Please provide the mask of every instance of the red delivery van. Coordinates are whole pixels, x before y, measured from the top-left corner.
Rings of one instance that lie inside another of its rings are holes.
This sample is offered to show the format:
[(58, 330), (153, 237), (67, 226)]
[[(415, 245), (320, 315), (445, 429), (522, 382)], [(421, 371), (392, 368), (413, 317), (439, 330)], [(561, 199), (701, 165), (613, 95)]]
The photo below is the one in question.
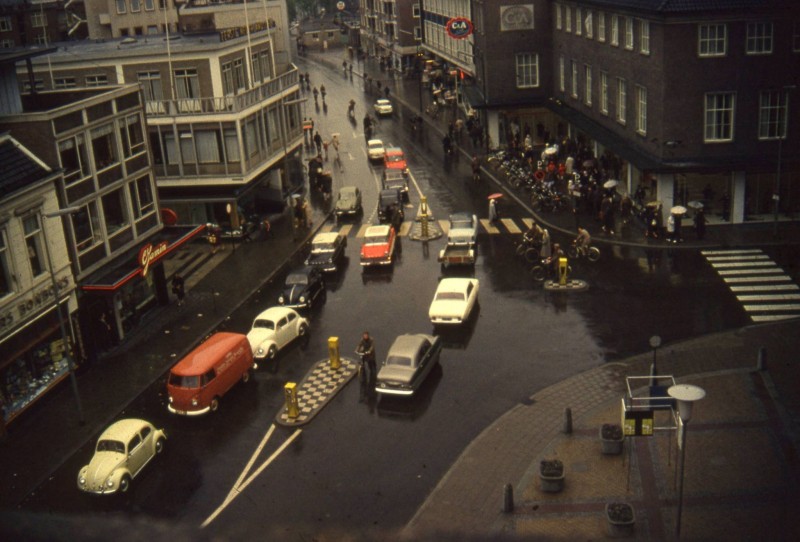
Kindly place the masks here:
[(178, 414), (192, 416), (204, 414), (218, 409), (220, 399), (239, 380), (246, 382), (250, 379), (254, 361), (251, 348), (246, 335), (228, 332), (217, 332), (193, 350), (170, 370), (167, 385), (169, 411)]

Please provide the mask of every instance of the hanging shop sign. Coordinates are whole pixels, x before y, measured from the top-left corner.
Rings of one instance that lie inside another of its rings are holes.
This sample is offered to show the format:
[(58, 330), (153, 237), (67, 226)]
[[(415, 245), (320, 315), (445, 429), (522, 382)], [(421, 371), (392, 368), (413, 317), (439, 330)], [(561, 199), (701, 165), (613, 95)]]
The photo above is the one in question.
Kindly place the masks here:
[(449, 19), (446, 24), (446, 30), (449, 36), (454, 39), (465, 39), (473, 33), (473, 25), (469, 19), (461, 17)]
[(140, 266), (142, 278), (146, 277), (151, 264), (157, 261), (166, 253), (169, 246), (168, 241), (162, 241), (154, 245), (150, 243), (143, 246), (140, 250), (137, 260)]

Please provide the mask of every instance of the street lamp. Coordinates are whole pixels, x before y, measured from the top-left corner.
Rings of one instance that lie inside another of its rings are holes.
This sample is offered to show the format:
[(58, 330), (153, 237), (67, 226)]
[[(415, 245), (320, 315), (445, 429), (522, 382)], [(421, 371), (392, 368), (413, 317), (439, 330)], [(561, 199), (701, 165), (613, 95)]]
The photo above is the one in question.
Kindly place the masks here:
[(683, 499), (683, 484), (685, 460), (685, 455), (686, 433), (688, 426), (688, 422), (691, 420), (693, 403), (704, 398), (706, 393), (703, 389), (697, 386), (688, 384), (672, 385), (666, 392), (678, 402), (678, 411), (680, 423), (678, 427), (678, 446), (680, 451), (680, 455), (678, 499), (676, 518), (676, 538), (680, 538), (680, 534)]
[[(780, 196), (782, 148), (782, 143), (788, 134), (789, 112), (789, 102), (790, 92), (797, 87), (793, 85), (783, 86), (780, 97), (782, 102), (785, 95), (785, 112), (782, 133), (778, 133), (778, 154), (775, 191), (773, 195), (774, 209), (774, 223), (773, 236), (777, 238), (778, 232), (778, 219)], [(779, 131), (781, 127), (779, 124)]]
[[(54, 301), (59, 323), (61, 336), (67, 361), (71, 385), (76, 402), (79, 418), (79, 422), (82, 426), (85, 422), (80, 395), (78, 390), (74, 364), (70, 350), (70, 344), (68, 340), (63, 316), (61, 311), (60, 294), (54, 268), (51, 257), (47, 232), (44, 221), (41, 221), (45, 251), (54, 294)], [(42, 213), (41, 208), (39, 211), (40, 217), (49, 218), (55, 218), (75, 213), (81, 210), (81, 207), (67, 207), (51, 213)]]

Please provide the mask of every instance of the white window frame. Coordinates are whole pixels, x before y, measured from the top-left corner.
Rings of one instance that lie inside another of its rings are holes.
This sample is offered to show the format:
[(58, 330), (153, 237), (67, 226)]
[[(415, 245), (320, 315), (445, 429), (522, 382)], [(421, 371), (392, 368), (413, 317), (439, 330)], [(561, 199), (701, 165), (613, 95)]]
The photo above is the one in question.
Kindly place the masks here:
[(516, 88), (520, 89), (531, 88), (535, 88), (539, 87), (539, 65), (538, 54), (534, 53), (517, 53), (515, 57), (516, 75)]
[(587, 64), (584, 67), (584, 78), (585, 82), (584, 93), (584, 104), (591, 107), (592, 103), (592, 67)]
[(566, 92), (565, 75), (565, 60), (564, 56), (559, 56), (559, 88), (561, 92)]
[(572, 32), (572, 17), (571, 6), (565, 5), (565, 30), (568, 34)]
[(618, 47), (619, 45), (619, 15), (613, 14), (611, 18), (611, 37), (610, 42), (611, 46)]
[(639, 21), (640, 31), (640, 47), (639, 49), (641, 54), (646, 55), (650, 55), (650, 22), (641, 18)]
[(130, 9), (131, 13), (138, 13), (142, 11), (142, 0), (130, 0)]
[(624, 78), (618, 77), (617, 80), (617, 92), (616, 115), (616, 119), (620, 124), (625, 125), (627, 122), (627, 89), (626, 87), (627, 83)]
[[(48, 263), (44, 251), (42, 228), (42, 223), (38, 214), (35, 213), (22, 217), (23, 232), (26, 254), (29, 267), (32, 277), (38, 277), (49, 271)], [(29, 222), (35, 226), (32, 230), (28, 231), (27, 226)], [(33, 264), (35, 259), (39, 268), (38, 273)]]
[(0, 32), (7, 32), (13, 30), (13, 26), (11, 17), (5, 16), (0, 17)]
[(63, 76), (54, 78), (53, 83), (55, 89), (63, 89), (76, 88), (77, 86), (76, 77), (65, 77)]
[(609, 112), (608, 76), (608, 72), (601, 71), (600, 76), (600, 112), (607, 116)]
[(583, 32), (582, 9), (579, 7), (575, 7), (575, 36), (581, 36)]
[(39, 11), (34, 11), (31, 15), (31, 24), (33, 28), (43, 28), (47, 26), (47, 20), (46, 13)]
[(127, 11), (127, 4), (126, 0), (113, 0), (115, 1), (116, 9), (117, 14), (125, 14)]
[(593, 12), (588, 8), (584, 22), (585, 28), (585, 35), (587, 39), (594, 39), (594, 31)]
[(556, 19), (556, 29), (558, 30), (562, 30), (563, 28), (562, 12), (562, 8), (561, 4), (557, 3), (556, 3), (554, 7), (555, 7)]
[(624, 48), (627, 50), (634, 50), (634, 42), (633, 19), (630, 17), (625, 17), (625, 44)]
[(420, 4), (418, 3), (414, 3), (416, 4), (412, 4), (412, 17), (415, 18), (420, 18), (421, 14)]
[(606, 16), (605, 12), (598, 12), (597, 17), (598, 25), (597, 40), (602, 43), (606, 42)]
[(109, 84), (108, 77), (106, 74), (90, 74), (85, 77), (85, 83), (86, 87), (93, 87), (106, 86)]
[(571, 60), (571, 90), (570, 94), (572, 98), (577, 99), (578, 97), (578, 64), (576, 60)]
[(734, 136), (735, 114), (735, 92), (716, 92), (714, 93), (706, 93), (704, 97), (704, 127), (703, 134), (705, 143), (724, 143), (733, 141)]
[(643, 86), (637, 84), (635, 88), (636, 92), (636, 132), (642, 136), (647, 136), (647, 89)]
[[(717, 24), (704, 24), (698, 25), (698, 56), (702, 58), (705, 57), (721, 57), (727, 55), (727, 25), (723, 23)], [(715, 35), (711, 36), (712, 32)]]
[(746, 28), (746, 55), (763, 55), (772, 54), (774, 45), (774, 27), (772, 22), (764, 21), (758, 21), (754, 22), (748, 22)]
[(13, 48), (17, 45), (13, 39), (3, 39), (1, 40), (0, 41), (0, 48)]
[(155, 9), (155, 4), (154, 0), (144, 0), (144, 7), (145, 11), (154, 11)]
[(788, 99), (786, 91), (782, 90), (769, 90), (761, 91), (759, 97), (759, 124), (758, 139), (763, 141), (772, 140), (785, 139), (787, 134)]

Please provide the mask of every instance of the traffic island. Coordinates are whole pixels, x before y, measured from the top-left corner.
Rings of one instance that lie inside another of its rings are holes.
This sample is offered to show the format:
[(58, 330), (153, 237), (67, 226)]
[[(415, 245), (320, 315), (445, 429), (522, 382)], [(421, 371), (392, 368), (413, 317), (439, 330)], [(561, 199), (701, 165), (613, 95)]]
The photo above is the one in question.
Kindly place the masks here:
[(583, 291), (588, 289), (588, 283), (582, 280), (570, 279), (563, 283), (563, 284), (558, 281), (549, 280), (544, 282), (543, 286), (545, 290), (552, 291), (558, 291), (562, 292), (571, 291)]
[(358, 366), (354, 361), (344, 358), (339, 358), (340, 362), (338, 368), (332, 368), (331, 360), (326, 358), (314, 364), (299, 385), (289, 382), (285, 387), (286, 405), (275, 418), (275, 423), (282, 426), (295, 427), (304, 425), (311, 421), (324, 407), (358, 372)]

